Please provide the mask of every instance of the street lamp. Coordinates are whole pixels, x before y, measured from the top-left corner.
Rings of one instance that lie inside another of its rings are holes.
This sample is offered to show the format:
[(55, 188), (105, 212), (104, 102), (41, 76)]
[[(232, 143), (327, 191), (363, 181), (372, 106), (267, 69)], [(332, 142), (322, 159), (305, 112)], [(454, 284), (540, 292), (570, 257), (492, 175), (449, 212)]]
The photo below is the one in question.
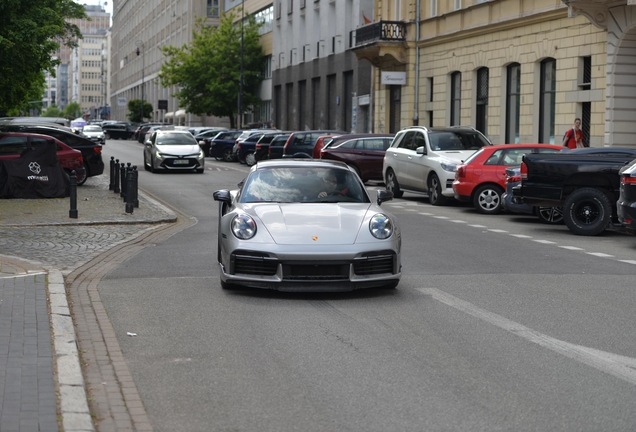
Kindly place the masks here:
[(141, 94), (142, 98), (141, 111), (141, 123), (143, 123), (144, 117), (144, 107), (145, 101), (144, 88), (145, 82), (144, 84), (145, 76), (145, 53), (144, 44), (141, 40), (136, 42), (137, 48), (136, 53), (138, 57), (140, 54), (140, 50), (141, 48), (142, 60), (142, 73)]
[(243, 94), (244, 56), (244, 0), (242, 0), (241, 9), (241, 38), (240, 61), (240, 80), (238, 108), (239, 114), (239, 129), (242, 129), (242, 104)]

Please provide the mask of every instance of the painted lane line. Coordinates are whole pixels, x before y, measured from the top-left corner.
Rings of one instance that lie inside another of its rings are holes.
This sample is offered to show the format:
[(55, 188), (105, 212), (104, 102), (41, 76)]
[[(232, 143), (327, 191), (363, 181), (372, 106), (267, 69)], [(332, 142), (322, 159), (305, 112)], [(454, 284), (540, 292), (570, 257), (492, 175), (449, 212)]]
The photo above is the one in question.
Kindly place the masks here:
[(482, 225), (471, 224), (472, 225), (468, 225), (471, 227), (480, 228), (487, 228), (486, 226)]
[(422, 215), (427, 216), (433, 216), (433, 214), (432, 213), (421, 212), (418, 214)]
[(611, 258), (615, 257), (614, 255), (610, 255), (608, 254), (602, 253), (586, 252), (587, 254), (599, 257), (606, 258)]
[(545, 244), (557, 244), (556, 242), (545, 240), (538, 239), (534, 239), (533, 241), (538, 243)]
[(449, 217), (443, 216), (433, 216), (434, 218), (441, 219), (449, 219)]
[(636, 261), (634, 260), (619, 260), (619, 262), (620, 262), (636, 265)]
[(457, 223), (462, 223), (464, 224), (468, 222), (461, 220), (450, 220), (450, 222)]
[(509, 234), (512, 236), (518, 238), (527, 239), (531, 239), (532, 237), (527, 235), (519, 234)]
[(488, 229), (488, 231), (496, 233), (508, 233), (508, 231), (499, 229)]
[(419, 288), (418, 291), (430, 296), (436, 300), (467, 314), (496, 326), (519, 337), (579, 362), (632, 384), (636, 384), (636, 359), (579, 345), (573, 344), (553, 338), (496, 314), (480, 308), (472, 304), (433, 288)]
[(575, 251), (584, 251), (584, 249), (582, 248), (577, 247), (573, 246), (560, 246), (558, 247), (562, 248)]

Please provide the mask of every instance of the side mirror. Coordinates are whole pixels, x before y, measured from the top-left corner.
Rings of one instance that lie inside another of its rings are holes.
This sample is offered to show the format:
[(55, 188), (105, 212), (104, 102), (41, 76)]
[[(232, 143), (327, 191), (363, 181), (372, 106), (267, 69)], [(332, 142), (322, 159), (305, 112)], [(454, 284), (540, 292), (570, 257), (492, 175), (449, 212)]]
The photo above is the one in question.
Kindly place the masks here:
[(421, 155), (426, 154), (425, 147), (423, 146), (421, 146), (416, 148), (416, 154)]
[(232, 200), (232, 198), (229, 190), (218, 190), (213, 193), (213, 197), (215, 201), (219, 201), (225, 203), (230, 204)]
[(381, 205), (383, 202), (392, 200), (394, 197), (393, 192), (386, 190), (378, 190), (377, 193), (377, 205)]

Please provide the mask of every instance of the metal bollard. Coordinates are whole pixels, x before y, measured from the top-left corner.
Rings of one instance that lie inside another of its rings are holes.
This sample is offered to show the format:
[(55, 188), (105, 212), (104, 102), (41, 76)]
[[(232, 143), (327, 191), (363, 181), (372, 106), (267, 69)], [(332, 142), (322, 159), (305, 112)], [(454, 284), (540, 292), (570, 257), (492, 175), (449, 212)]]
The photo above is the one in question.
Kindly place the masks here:
[(115, 163), (114, 176), (114, 182), (115, 180), (114, 186), (114, 190), (113, 188), (114, 193), (120, 193), (120, 185), (119, 164), (119, 159), (116, 159)]
[(138, 175), (139, 173), (137, 169), (137, 165), (132, 167), (133, 181), (133, 189), (132, 193), (133, 193), (132, 201), (135, 208), (139, 208), (138, 189)]
[(114, 157), (111, 156), (110, 163), (110, 173), (109, 190), (113, 190), (114, 189), (115, 181), (114, 183), (115, 166), (114, 168), (115, 164)]
[(125, 196), (126, 179), (125, 174), (126, 176), (125, 163), (122, 162), (120, 168), (120, 179), (121, 187), (120, 196), (123, 197)]
[(72, 170), (70, 177), (70, 203), (69, 218), (78, 218), (77, 201), (77, 178), (75, 170)]
[(126, 179), (125, 208), (125, 212), (132, 214), (134, 205), (133, 200), (133, 171), (131, 167), (129, 162), (129, 166), (126, 170)]

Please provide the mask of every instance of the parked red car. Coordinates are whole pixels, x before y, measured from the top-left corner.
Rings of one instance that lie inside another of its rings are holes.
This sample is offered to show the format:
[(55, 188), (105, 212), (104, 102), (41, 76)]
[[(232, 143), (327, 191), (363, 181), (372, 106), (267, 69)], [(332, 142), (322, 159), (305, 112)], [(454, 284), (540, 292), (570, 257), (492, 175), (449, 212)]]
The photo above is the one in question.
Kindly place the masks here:
[(84, 178), (86, 173), (81, 152), (70, 147), (54, 137), (46, 135), (27, 133), (0, 133), (0, 159), (5, 160), (16, 159), (30, 146), (49, 145), (57, 147), (57, 156), (61, 166), (69, 176), (74, 169), (79, 185)]
[(502, 195), (505, 190), (506, 171), (507, 167), (520, 165), (524, 154), (531, 153), (557, 153), (563, 149), (561, 145), (538, 144), (506, 144), (483, 147), (472, 155), (462, 164), (457, 167), (453, 184), (454, 197), (461, 201), (472, 202), (478, 212), (484, 214), (498, 214), (502, 209)]
[(384, 156), (393, 139), (394, 135), (390, 134), (367, 134), (363, 135), (351, 135), (348, 139), (344, 136), (336, 138), (320, 151), (320, 159), (328, 159), (341, 161), (354, 168), (364, 183), (369, 180), (383, 180), (382, 171)]

